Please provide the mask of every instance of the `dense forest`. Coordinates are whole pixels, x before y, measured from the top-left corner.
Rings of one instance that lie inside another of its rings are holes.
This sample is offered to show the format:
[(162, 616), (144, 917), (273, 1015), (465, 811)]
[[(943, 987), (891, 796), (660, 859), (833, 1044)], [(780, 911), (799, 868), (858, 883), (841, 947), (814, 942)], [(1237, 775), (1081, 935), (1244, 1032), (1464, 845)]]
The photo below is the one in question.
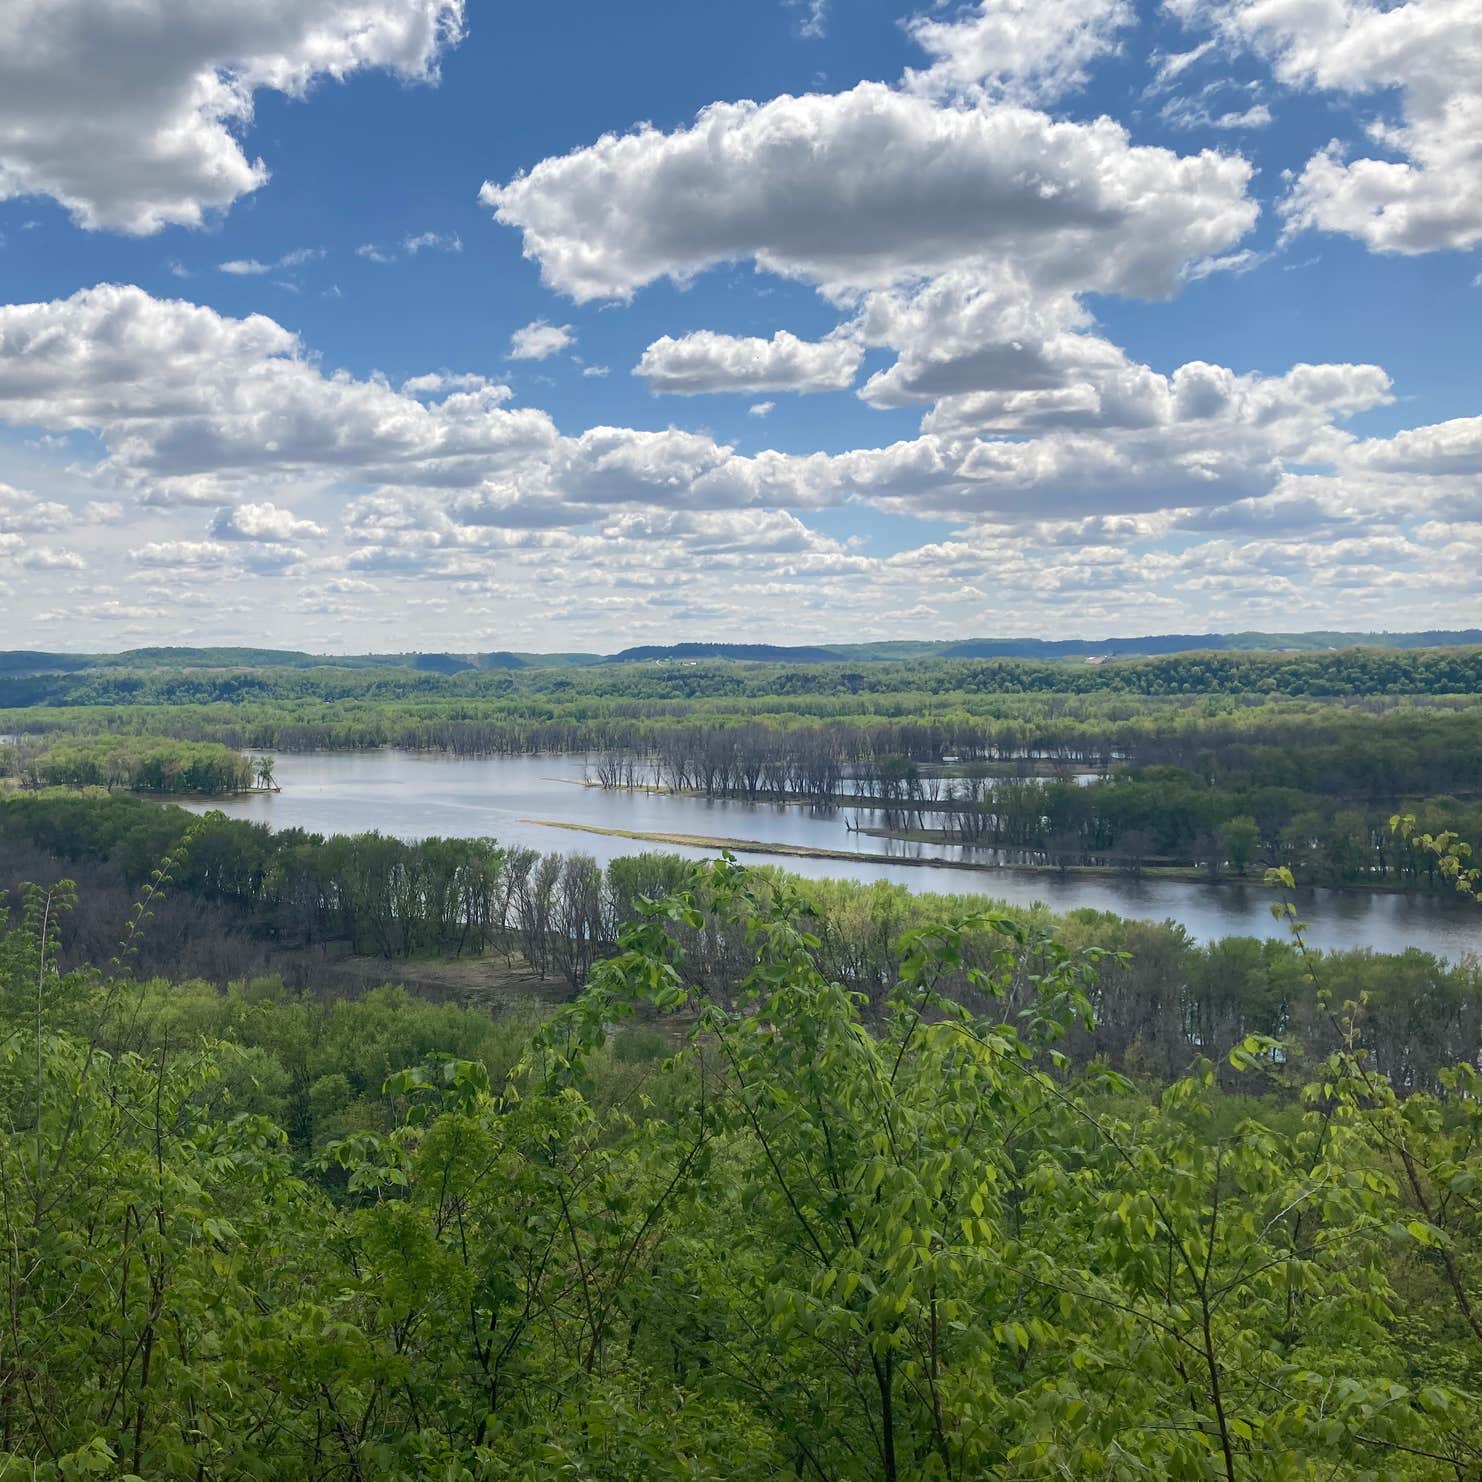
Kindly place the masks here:
[[(210, 822), (166, 840), (175, 813), (116, 798), (70, 800), (50, 825), (36, 796), (4, 804), (6, 817), (83, 854), (112, 830), (145, 883), (111, 958), (82, 962), (65, 945), (76, 892), (65, 882), (26, 889), (0, 946), (0, 1257), (7, 1283), (0, 1362), (0, 1477), (597, 1478), (1208, 1478), (1457, 1479), (1482, 1468), (1482, 1242), (1474, 980), (1440, 976), (1471, 1023), (1416, 1075), (1391, 1057), (1393, 996), (1431, 1027), (1438, 984), (1415, 957), (1351, 978), (1354, 962), (1288, 951), (1270, 995), (1295, 1007), (1256, 1031), (1238, 1014), (1190, 1023), (1164, 1003), (1153, 1020), (1179, 1047), (1167, 1076), (1125, 1050), (1119, 1068), (1085, 1057), (1112, 981), (1136, 981), (1148, 965), (1009, 914), (862, 916), (891, 944), (870, 989), (852, 987), (828, 940), (843, 918), (783, 877), (730, 864), (644, 866), (659, 898), (636, 903), (569, 1006), (542, 1022), (420, 1004), (391, 989), (349, 1003), (295, 996), (266, 981), (220, 990), (141, 976), (134, 966), (171, 890), (223, 890), (243, 839)], [(1247, 985), (1264, 952), (1252, 942), (1222, 964), (1226, 984)], [(144, 834), (172, 850), (151, 870)]]
[(806, 697), (1061, 695), (1113, 694), (1153, 698), (1196, 694), (1319, 697), (1482, 694), (1482, 648), (1409, 649), (1354, 648), (1299, 653), (1201, 652), (1095, 663), (1022, 659), (922, 659), (909, 662), (786, 664), (691, 660), (439, 673), (407, 667), (321, 668), (252, 667), (196, 668), (167, 665), (0, 676), (0, 707), (211, 704), (220, 702), (441, 699), (618, 702)]

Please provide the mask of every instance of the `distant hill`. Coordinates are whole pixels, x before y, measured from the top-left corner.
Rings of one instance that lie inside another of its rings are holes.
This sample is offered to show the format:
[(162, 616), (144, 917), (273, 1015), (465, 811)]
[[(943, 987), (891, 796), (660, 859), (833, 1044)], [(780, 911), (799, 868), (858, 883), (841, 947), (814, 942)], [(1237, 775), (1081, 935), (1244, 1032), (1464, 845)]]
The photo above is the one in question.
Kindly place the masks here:
[(1360, 647), (1402, 649), (1482, 646), (1482, 628), (1398, 633), (1319, 631), (1296, 633), (1173, 634), (1096, 639), (985, 638), (934, 641), (913, 640), (817, 645), (688, 642), (630, 647), (608, 655), (580, 652), (542, 654), (505, 651), (478, 653), (418, 652), (383, 654), (335, 655), (245, 647), (146, 647), (109, 654), (76, 654), (26, 650), (0, 651), (0, 676), (17, 678), (107, 670), (246, 671), (280, 669), (382, 669), (453, 675), (475, 671), (588, 667), (599, 664), (715, 662), (803, 664), (900, 662), (921, 659), (1034, 659), (1046, 661), (1170, 655), (1191, 652), (1319, 652)]
[(656, 661), (709, 660), (719, 659), (736, 661), (780, 663), (823, 663), (838, 662), (842, 656), (839, 650), (831, 648), (772, 645), (687, 642), (671, 645), (633, 647), (605, 657), (603, 663), (616, 664)]
[(1292, 634), (1243, 633), (1231, 634), (1163, 635), (1120, 638), (1056, 640), (1024, 639), (978, 639), (942, 645), (938, 657), (975, 659), (998, 658), (1028, 658), (1049, 659), (1085, 656), (1156, 656), (1195, 651), (1299, 652), (1365, 647), (1400, 649), (1482, 645), (1482, 629), (1410, 633), (1313, 632)]
[(86, 655), (56, 654), (35, 651), (17, 650), (13, 651), (0, 651), (0, 675), (27, 675), (44, 673), (75, 672), (91, 666), (96, 662)]

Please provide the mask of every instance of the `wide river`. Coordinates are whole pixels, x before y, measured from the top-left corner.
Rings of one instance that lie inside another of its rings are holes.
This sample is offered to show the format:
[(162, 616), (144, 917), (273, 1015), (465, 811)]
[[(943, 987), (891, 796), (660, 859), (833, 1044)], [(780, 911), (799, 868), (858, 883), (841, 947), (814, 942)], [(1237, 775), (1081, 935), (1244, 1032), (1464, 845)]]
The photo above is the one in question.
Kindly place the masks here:
[[(253, 794), (193, 808), (215, 807), (234, 817), (326, 834), (376, 830), (410, 840), (428, 836), (492, 836), (505, 843), (593, 855), (600, 861), (657, 848), (698, 858), (712, 851), (550, 827), (545, 820), (632, 831), (714, 837), (921, 859), (973, 859), (972, 850), (896, 841), (845, 830), (846, 817), (870, 826), (870, 814), (582, 787), (587, 764), (575, 756), (457, 758), (442, 754), (387, 751), (276, 755), (275, 778), (282, 792)], [(1133, 918), (1178, 920), (1197, 940), (1240, 934), (1268, 937), (1284, 933), (1269, 911), (1272, 894), (1260, 886), (1225, 883), (1211, 885), (1115, 876), (1061, 879), (1043, 872), (990, 867), (974, 870), (863, 859), (858, 862), (738, 851), (740, 856), (807, 876), (896, 881), (914, 890), (983, 895), (1017, 904), (1043, 902), (1059, 912), (1086, 906)], [(1312, 945), (1397, 952), (1414, 945), (1453, 959), (1482, 951), (1482, 908), (1449, 898), (1305, 890), (1299, 901)]]

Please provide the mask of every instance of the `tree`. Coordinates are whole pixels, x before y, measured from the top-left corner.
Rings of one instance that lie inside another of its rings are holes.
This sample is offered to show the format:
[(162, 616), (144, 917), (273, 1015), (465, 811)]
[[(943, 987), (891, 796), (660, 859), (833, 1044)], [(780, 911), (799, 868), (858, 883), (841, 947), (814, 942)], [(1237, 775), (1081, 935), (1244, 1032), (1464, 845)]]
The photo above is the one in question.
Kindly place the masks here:
[(1223, 850), (1233, 872), (1238, 876), (1245, 875), (1260, 845), (1260, 830), (1255, 820), (1248, 815), (1241, 815), (1227, 821), (1221, 828), (1220, 835)]

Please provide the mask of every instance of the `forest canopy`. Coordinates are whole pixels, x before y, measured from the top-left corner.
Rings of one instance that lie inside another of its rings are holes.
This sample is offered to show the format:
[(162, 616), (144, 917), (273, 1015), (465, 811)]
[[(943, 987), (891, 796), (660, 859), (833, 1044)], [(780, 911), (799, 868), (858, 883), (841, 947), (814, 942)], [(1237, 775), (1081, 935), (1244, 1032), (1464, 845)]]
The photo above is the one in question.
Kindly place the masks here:
[[(0, 1476), (617, 1478), (1296, 1477), (1450, 1479), (1481, 1465), (1477, 1071), (1463, 1064), (1403, 1099), (1358, 1043), (1366, 1008), (1315, 990), (1332, 1047), (1307, 1055), (1296, 1035), (1214, 1036), (1167, 1082), (1069, 1062), (1063, 1048), (1095, 1018), (1088, 989), (1106, 958), (993, 910), (907, 929), (884, 997), (873, 1004), (822, 969), (816, 911), (787, 881), (722, 862), (697, 868), (627, 925), (571, 1005), (540, 1025), (416, 1005), (392, 992), (330, 1006), (244, 985), (227, 994), (131, 978), (129, 940), (109, 967), (62, 966), (58, 930), (73, 901), (67, 884), (27, 890), (19, 923), (0, 941), (6, 1343), (0, 1373)], [(691, 949), (716, 933), (743, 943), (746, 966), (729, 984), (710, 983)], [(192, 849), (188, 840), (145, 887), (146, 916)], [(965, 969), (970, 994), (943, 991)]]

